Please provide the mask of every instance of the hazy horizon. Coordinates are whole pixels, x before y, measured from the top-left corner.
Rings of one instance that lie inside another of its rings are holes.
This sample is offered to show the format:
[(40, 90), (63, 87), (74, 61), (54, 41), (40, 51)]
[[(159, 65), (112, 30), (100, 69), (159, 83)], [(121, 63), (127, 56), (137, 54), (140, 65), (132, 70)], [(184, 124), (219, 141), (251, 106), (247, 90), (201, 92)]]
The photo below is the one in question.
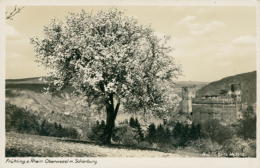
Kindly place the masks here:
[[(7, 78), (4, 80), (16, 80), (29, 79), (36, 78), (47, 77), (45, 76), (34, 76), (32, 77), (18, 78)], [(201, 82), (206, 83), (215, 82), (213, 81), (204, 81), (190, 80), (177, 80), (177, 82)], [(214, 80), (217, 81), (223, 79), (223, 78), (230, 77), (230, 76), (225, 76), (227, 77), (224, 77), (220, 79)], [(251, 71), (249, 72), (239, 73), (241, 74), (254, 72), (255, 71)], [(240, 74), (235, 74), (237, 75), (230, 75), (233, 76), (239, 75)]]
[[(178, 81), (187, 81), (210, 82), (216, 81), (226, 77), (249, 72), (256, 71), (256, 7), (248, 6), (191, 6), (187, 7), (173, 6), (117, 6), (118, 9), (124, 11), (125, 15), (132, 16), (137, 19), (139, 24), (147, 25), (151, 24), (159, 37), (168, 34), (172, 37), (169, 43), (174, 49), (171, 55), (175, 60), (177, 64), (179, 61), (183, 68), (183, 76), (179, 77)], [(33, 50), (33, 45), (29, 44), (29, 39), (36, 35), (41, 39), (43, 36), (42, 30), (44, 25), (48, 25), (53, 18), (62, 20), (71, 12), (79, 13), (83, 8), (87, 12), (91, 12), (95, 13), (100, 10), (105, 10), (111, 7), (106, 6), (25, 6), (25, 8), (11, 20), (6, 20), (6, 74), (5, 79), (19, 79), (46, 76), (46, 70), (42, 67), (38, 67), (38, 63), (34, 62), (36, 53)], [(6, 11), (10, 11), (15, 7), (9, 6)]]

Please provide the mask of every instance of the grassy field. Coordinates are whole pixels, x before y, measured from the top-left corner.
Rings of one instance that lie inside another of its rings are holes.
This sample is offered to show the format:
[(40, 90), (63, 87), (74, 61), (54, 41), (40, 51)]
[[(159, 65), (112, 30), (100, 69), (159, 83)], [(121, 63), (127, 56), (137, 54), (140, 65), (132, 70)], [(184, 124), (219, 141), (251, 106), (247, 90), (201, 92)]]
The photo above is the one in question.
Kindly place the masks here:
[(6, 157), (29, 157), (27, 156), (36, 157), (201, 157), (201, 155), (197, 153), (193, 153), (181, 151), (174, 151), (167, 153), (153, 149), (146, 149), (142, 148), (125, 146), (121, 145), (113, 145), (107, 146), (103, 145), (93, 142), (58, 138), (33, 135), (13, 133), (14, 132), (6, 133)]

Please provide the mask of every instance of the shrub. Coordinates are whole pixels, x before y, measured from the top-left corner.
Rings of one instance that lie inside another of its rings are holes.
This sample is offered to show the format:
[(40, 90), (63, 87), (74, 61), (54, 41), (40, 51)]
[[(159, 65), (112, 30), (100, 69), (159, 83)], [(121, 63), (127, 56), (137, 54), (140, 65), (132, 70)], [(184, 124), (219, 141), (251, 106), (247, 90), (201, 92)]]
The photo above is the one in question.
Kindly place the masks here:
[(237, 135), (245, 139), (256, 139), (256, 115), (254, 114), (250, 114), (249, 112), (245, 112), (243, 116), (243, 119), (239, 121), (239, 126), (237, 130)]
[(161, 150), (165, 152), (169, 152), (173, 150), (173, 146), (171, 144), (167, 143), (158, 143), (157, 147)]
[(192, 141), (188, 143), (186, 148), (194, 149), (200, 152), (201, 153), (216, 153), (220, 151), (221, 151), (222, 148), (223, 147), (216, 142), (213, 142), (209, 139), (199, 139), (195, 141)]
[(148, 142), (146, 141), (142, 141), (138, 143), (138, 146), (142, 148), (150, 148), (151, 146), (152, 145)]
[(235, 157), (256, 157), (256, 149), (255, 142), (250, 140), (245, 140), (241, 138), (235, 137), (231, 139), (226, 141), (223, 143), (223, 147), (222, 151), (228, 154), (232, 157), (232, 156)]
[(126, 145), (137, 145), (140, 140), (140, 137), (136, 129), (131, 127), (127, 125), (123, 126), (121, 126), (116, 128), (113, 130), (112, 139), (114, 142)]
[(247, 152), (248, 157), (256, 157), (256, 140), (248, 140), (248, 145), (249, 143), (250, 149), (248, 153)]
[(88, 138), (93, 141), (98, 141), (102, 142), (104, 139), (105, 124), (103, 120), (102, 120), (101, 124), (92, 126), (91, 129), (91, 130), (87, 135)]
[(219, 120), (213, 119), (208, 121), (204, 123), (203, 124), (203, 133), (202, 137), (205, 138), (210, 138), (212, 141), (217, 142), (220, 144), (221, 144), (225, 141), (229, 139), (231, 139), (234, 134), (234, 132), (230, 127), (221, 125), (219, 122)]
[(39, 130), (39, 124), (38, 122), (39, 118), (32, 114), (30, 114), (30, 112), (23, 108), (20, 108), (16, 106), (9, 103), (6, 103), (6, 111), (5, 109), (6, 117), (6, 130), (7, 132), (12, 130), (16, 132), (23, 133), (33, 134), (37, 134)]

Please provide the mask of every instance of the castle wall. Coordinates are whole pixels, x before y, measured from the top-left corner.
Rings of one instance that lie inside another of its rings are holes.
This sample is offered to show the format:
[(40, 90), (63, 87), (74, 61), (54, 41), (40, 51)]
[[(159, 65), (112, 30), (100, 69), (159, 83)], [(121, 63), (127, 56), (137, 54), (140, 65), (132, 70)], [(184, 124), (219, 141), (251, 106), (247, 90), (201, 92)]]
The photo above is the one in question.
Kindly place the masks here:
[(228, 124), (232, 123), (236, 121), (238, 116), (237, 115), (237, 106), (233, 104), (226, 105), (214, 104), (193, 104), (192, 107), (192, 114), (193, 122), (196, 124), (200, 122), (204, 122), (213, 119), (217, 119), (224, 123)]
[(234, 99), (232, 98), (206, 98), (208, 99), (204, 98), (205, 99), (201, 98), (196, 98), (192, 100), (193, 103), (198, 104), (230, 104), (234, 103)]

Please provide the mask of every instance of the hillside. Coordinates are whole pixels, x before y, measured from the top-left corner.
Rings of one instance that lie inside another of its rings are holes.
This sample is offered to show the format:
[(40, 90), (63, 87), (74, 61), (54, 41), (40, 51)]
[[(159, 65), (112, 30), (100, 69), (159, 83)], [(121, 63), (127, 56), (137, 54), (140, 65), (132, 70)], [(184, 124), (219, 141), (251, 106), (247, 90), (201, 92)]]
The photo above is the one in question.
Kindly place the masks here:
[(68, 110), (64, 104), (69, 95), (72, 91), (71, 89), (67, 89), (62, 93), (55, 96), (53, 98), (49, 95), (44, 95), (42, 92), (44, 91), (43, 88), (48, 86), (46, 84), (36, 83), (35, 84), (19, 83), (17, 84), (14, 83), (10, 84), (6, 84), (5, 93), (6, 93), (5, 98), (5, 100), (20, 107), (29, 108), (33, 110), (39, 110), (47, 112), (55, 111), (60, 112), (66, 110)]
[[(35, 78), (13, 79), (7, 79), (6, 82), (6, 86), (5, 90), (6, 94), (6, 101), (10, 101), (10, 103), (14, 104), (20, 107), (29, 108), (35, 110), (41, 110), (46, 112), (50, 112), (54, 110), (55, 112), (59, 112), (70, 111), (72, 107), (68, 106), (65, 106), (64, 104), (66, 100), (70, 97), (70, 93), (72, 92), (72, 88), (67, 89), (61, 94), (57, 95), (53, 98), (51, 102), (47, 100), (51, 100), (51, 96), (42, 94), (44, 86), (45, 87), (47, 87), (47, 82), (46, 84), (43, 80), (39, 80), (41, 77), (35, 77)], [(199, 89), (203, 86), (209, 83), (204, 82), (184, 81), (183, 81), (179, 81), (172, 85), (179, 97), (181, 97), (182, 91), (182, 87), (185, 86), (196, 85), (197, 89)], [(44, 79), (46, 77), (42, 77)]]
[[(34, 77), (36, 78), (13, 79), (6, 79), (6, 86), (5, 91), (6, 93), (5, 100), (20, 107), (39, 111), (43, 111), (45, 117), (50, 118), (50, 120), (59, 122), (65, 125), (70, 124), (65, 119), (63, 120), (60, 115), (66, 112), (71, 112), (79, 109), (74, 105), (73, 100), (67, 101), (70, 103), (66, 104), (65, 103), (70, 97), (70, 93), (72, 92), (72, 88), (67, 89), (61, 94), (54, 96), (53, 98), (49, 95), (45, 95), (42, 93), (44, 87), (47, 87), (47, 82), (46, 84), (43, 80), (39, 80), (41, 77)], [(185, 81), (180, 81), (175, 84), (170, 85), (175, 89), (175, 92), (181, 98), (182, 90), (183, 86), (195, 85), (200, 88), (208, 83), (203, 82)], [(117, 121), (125, 121), (123, 120), (128, 119), (133, 115), (124, 113), (122, 107), (120, 107), (119, 112), (117, 117)], [(152, 117), (151, 121), (157, 125), (163, 122), (161, 119)], [(92, 108), (82, 110), (80, 113), (86, 113), (91, 112), (95, 109)], [(52, 111), (54, 111), (56, 117), (54, 117), (54, 114), (51, 114)], [(80, 111), (76, 111), (77, 114)], [(46, 77), (42, 77), (44, 79)], [(80, 122), (84, 122), (83, 120)], [(139, 116), (134, 116), (137, 117)], [(76, 126), (79, 127), (81, 126)]]
[(201, 89), (197, 90), (197, 96), (200, 97), (203, 95), (219, 95), (220, 91), (221, 90), (225, 90), (229, 91), (231, 87), (231, 84), (236, 83), (241, 83), (242, 98), (242, 102), (247, 103), (250, 105), (256, 103), (256, 85), (257, 87), (256, 80), (256, 71), (252, 71), (254, 72), (245, 73), (237, 75), (224, 78), (218, 81), (216, 81), (202, 87)]

